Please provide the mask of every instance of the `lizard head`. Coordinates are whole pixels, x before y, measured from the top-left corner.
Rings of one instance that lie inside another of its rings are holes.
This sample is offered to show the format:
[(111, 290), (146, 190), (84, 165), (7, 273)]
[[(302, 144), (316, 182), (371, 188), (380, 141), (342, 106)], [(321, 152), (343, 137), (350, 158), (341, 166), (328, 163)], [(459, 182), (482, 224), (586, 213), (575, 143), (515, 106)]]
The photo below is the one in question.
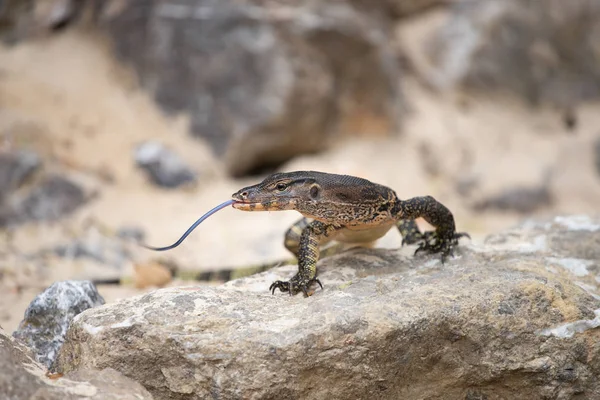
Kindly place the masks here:
[(344, 223), (355, 222), (364, 217), (370, 222), (374, 211), (384, 212), (396, 197), (395, 193), (387, 187), (375, 184), (367, 180), (351, 176), (325, 173), (313, 171), (295, 171), (297, 172), (277, 173), (269, 176), (263, 181), (255, 185), (243, 188), (232, 195), (233, 208), (246, 211), (267, 211), (294, 210), (299, 212), (306, 217), (328, 223)]
[(297, 210), (300, 203), (309, 199), (315, 199), (320, 195), (321, 188), (312, 175), (300, 172), (292, 172), (288, 173), (276, 173), (269, 176), (259, 183), (255, 185), (244, 187), (232, 195), (233, 203), (234, 208), (246, 211), (268, 211), (291, 210)]

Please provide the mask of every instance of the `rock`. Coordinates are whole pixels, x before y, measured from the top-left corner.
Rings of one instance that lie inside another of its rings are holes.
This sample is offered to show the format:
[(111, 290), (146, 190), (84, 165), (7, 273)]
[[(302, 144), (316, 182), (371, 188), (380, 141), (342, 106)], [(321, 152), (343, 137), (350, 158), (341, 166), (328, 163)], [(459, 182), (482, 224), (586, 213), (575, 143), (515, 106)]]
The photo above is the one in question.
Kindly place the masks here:
[(19, 207), (25, 218), (35, 220), (55, 220), (65, 215), (68, 215), (86, 202), (86, 198), (84, 190), (70, 180), (61, 176), (54, 175), (50, 175), (34, 188), (22, 202)]
[(582, 100), (600, 98), (600, 2), (584, 0), (542, 2), (523, 0), (489, 0), (485, 1), (461, 1), (457, 3), (447, 24), (432, 37), (426, 52), (435, 69), (430, 81), (441, 88), (460, 86), (482, 91), (488, 94), (490, 90), (514, 93), (534, 103), (547, 103), (560, 106), (566, 111)]
[(81, 2), (77, 2), (78, 4), (73, 0), (46, 0), (35, 2), (36, 7), (34, 11), (35, 19), (41, 27), (46, 30), (54, 30), (62, 28), (69, 24), (76, 16), (80, 10)]
[(267, 399), (282, 398), (340, 399), (346, 398), (411, 399), (535, 399), (600, 398), (600, 328), (600, 301), (598, 286), (584, 285), (582, 264), (590, 275), (600, 259), (600, 220), (576, 215), (545, 221), (529, 221), (520, 228), (492, 238), (484, 245), (461, 245), (455, 257), (442, 265), (438, 256), (411, 256), (398, 251), (378, 249), (355, 249), (320, 261), (319, 276), (325, 287), (308, 298), (269, 293), (267, 289), (272, 280), (289, 278), (296, 266), (283, 267), (218, 287), (176, 288), (162, 289), (83, 312), (73, 322), (57, 362), (58, 371), (69, 372), (83, 368), (110, 367), (143, 384), (157, 399), (221, 398)]
[(175, 188), (191, 182), (196, 182), (196, 174), (189, 169), (178, 155), (158, 142), (145, 142), (137, 147), (135, 151), (135, 160), (137, 165), (145, 170), (154, 184), (169, 188)]
[(176, 271), (176, 266), (164, 262), (156, 261), (151, 261), (143, 263), (138, 263), (134, 264), (134, 272), (133, 281), (134, 287), (141, 289), (149, 287), (162, 287), (171, 282)]
[[(52, 252), (60, 257), (69, 259), (82, 258), (86, 258), (97, 262), (101, 264), (114, 267), (115, 270), (120, 270), (127, 263), (131, 260), (131, 254), (122, 243), (112, 238), (106, 237), (99, 234), (92, 236), (88, 233), (85, 237), (80, 237), (65, 245), (60, 245), (53, 248)], [(43, 258), (49, 251), (43, 250), (35, 254)]]
[(298, 3), (247, 1), (172, 0), (157, 2), (134, 0), (102, 13), (100, 28), (111, 36), (119, 55), (134, 67), (143, 86), (151, 90), (159, 104), (169, 113), (189, 113), (193, 133), (206, 139), (217, 155), (223, 157), (228, 173), (239, 175), (281, 163), (298, 154), (323, 150), (329, 146), (338, 134), (387, 134), (397, 128), (401, 117), (401, 96), (398, 67), (385, 30), (387, 25), (380, 20), (387, 15), (379, 10), (361, 13), (350, 4), (306, 1)]
[(0, 227), (20, 224), (29, 221), (53, 221), (69, 215), (87, 202), (88, 198), (83, 188), (69, 179), (58, 175), (49, 174), (41, 178), (30, 187), (22, 190), (9, 196), (3, 203), (0, 203)]
[(42, 36), (47, 33), (63, 27), (81, 15), (84, 4), (90, 2), (69, 0), (45, 0), (41, 1), (29, 0), (2, 0), (0, 3), (0, 39), (6, 43), (13, 44), (17, 42), (38, 36)]
[(488, 196), (472, 203), (471, 208), (478, 212), (489, 210), (495, 210), (504, 212), (509, 211), (525, 214), (530, 214), (542, 208), (552, 206), (555, 201), (555, 197), (551, 189), (551, 183), (554, 173), (554, 169), (550, 168), (545, 171), (540, 183), (534, 186), (517, 186), (504, 188), (500, 193)]
[(116, 231), (116, 236), (123, 239), (130, 239), (136, 242), (143, 242), (146, 236), (145, 232), (142, 228), (135, 226), (123, 226)]
[(19, 36), (24, 15), (28, 14), (28, 6), (21, 0), (3, 0), (0, 4), (0, 38), (3, 42), (8, 43), (14, 42)]
[[(571, 260), (561, 264), (555, 264), (567, 272), (572, 271), (580, 271), (569, 276), (573, 280), (591, 279), (590, 283), (594, 289), (594, 293), (600, 292), (600, 271), (596, 268), (592, 268), (588, 271), (586, 266), (592, 266), (600, 260), (600, 218), (593, 219), (585, 215), (559, 216), (549, 220), (528, 220), (521, 226), (496, 235), (490, 235), (484, 242), (498, 250), (515, 250), (525, 254), (542, 254), (551, 258), (553, 262), (557, 259), (567, 259)], [(568, 264), (572, 261), (573, 265)]]
[(7, 195), (22, 185), (24, 181), (28, 179), (41, 165), (41, 161), (38, 155), (33, 152), (25, 150), (21, 150), (8, 153), (0, 153), (0, 201), (4, 200)]
[(125, 377), (113, 369), (108, 368), (100, 371), (82, 370), (64, 378), (50, 379), (46, 376), (46, 369), (34, 360), (29, 349), (14, 340), (0, 329), (0, 391), (3, 400), (28, 400), (33, 399), (56, 400), (80, 400), (84, 399), (97, 400), (149, 400), (153, 397), (139, 384)]
[[(440, 6), (445, 6), (451, 4), (455, 0), (385, 0), (381, 1), (368, 1), (363, 3), (372, 9), (376, 9), (395, 19), (398, 18), (405, 18), (431, 9)], [(362, 0), (356, 0), (352, 3), (360, 3)]]
[(36, 221), (52, 221), (68, 215), (76, 210), (88, 200), (85, 191), (79, 186), (67, 178), (57, 175), (47, 175), (42, 178), (31, 187), (22, 191), (11, 195), (0, 206), (0, 227), (9, 225), (13, 225), (33, 220)]
[(554, 198), (548, 186), (545, 185), (537, 187), (518, 187), (506, 189), (501, 193), (481, 200), (473, 204), (472, 208), (479, 212), (488, 210), (511, 211), (517, 212), (523, 214), (529, 214), (541, 208), (551, 206), (554, 202)]
[(595, 168), (599, 177), (600, 177), (600, 138), (597, 138), (593, 146)]
[(102, 305), (104, 301), (93, 284), (88, 281), (64, 281), (56, 282), (35, 298), (26, 309), (24, 317), (18, 328), (12, 335), (34, 351), (37, 361), (49, 367), (53, 363), (62, 344), (66, 333), (72, 319), (86, 309)]
[(101, 224), (93, 224), (75, 232), (77, 237), (64, 244), (38, 250), (32, 254), (28, 254), (28, 258), (32, 260), (37, 259), (42, 262), (52, 254), (65, 259), (65, 264), (76, 259), (85, 261), (77, 264), (76, 269), (67, 275), (78, 279), (91, 280), (112, 278), (112, 279), (121, 277), (124, 271), (130, 264), (133, 257), (133, 253), (125, 241), (106, 231)]
[[(91, 399), (104, 400), (152, 400), (153, 396), (140, 384), (126, 377), (114, 369), (108, 368), (101, 370), (82, 370), (66, 376), (70, 380), (83, 383), (87, 383), (94, 388), (86, 392), (94, 394)], [(81, 399), (82, 395), (79, 392), (77, 399)]]
[[(138, 242), (128, 238), (122, 238), (112, 229), (92, 219), (87, 219), (83, 226), (72, 228), (69, 232), (73, 239), (56, 240), (48, 246), (44, 245), (39, 246), (31, 251), (15, 253), (10, 257), (14, 257), (13, 261), (0, 264), (0, 276), (8, 269), (8, 274), (15, 279), (15, 269), (18, 269), (19, 281), (25, 282), (32, 273), (38, 280), (42, 279), (47, 282), (65, 279), (90, 281), (99, 284), (119, 282), (124, 276), (129, 276)], [(55, 266), (60, 266), (58, 271)]]

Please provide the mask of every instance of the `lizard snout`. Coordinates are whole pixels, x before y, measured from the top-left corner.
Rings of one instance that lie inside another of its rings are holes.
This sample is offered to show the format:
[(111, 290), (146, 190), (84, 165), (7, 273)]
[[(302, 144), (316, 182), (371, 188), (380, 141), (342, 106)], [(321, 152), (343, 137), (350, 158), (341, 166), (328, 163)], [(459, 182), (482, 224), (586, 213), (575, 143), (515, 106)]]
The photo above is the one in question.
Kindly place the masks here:
[(249, 197), (252, 197), (248, 188), (244, 188), (232, 194), (232, 199), (236, 201), (243, 202), (247, 202), (253, 200)]
[(246, 211), (257, 211), (265, 209), (260, 199), (255, 192), (251, 186), (247, 188), (243, 188), (238, 191), (232, 195), (233, 203), (233, 208)]
[(273, 211), (295, 209), (294, 203), (288, 198), (266, 190), (258, 185), (247, 187), (241, 189), (231, 196), (234, 201), (232, 205), (235, 209), (247, 211)]

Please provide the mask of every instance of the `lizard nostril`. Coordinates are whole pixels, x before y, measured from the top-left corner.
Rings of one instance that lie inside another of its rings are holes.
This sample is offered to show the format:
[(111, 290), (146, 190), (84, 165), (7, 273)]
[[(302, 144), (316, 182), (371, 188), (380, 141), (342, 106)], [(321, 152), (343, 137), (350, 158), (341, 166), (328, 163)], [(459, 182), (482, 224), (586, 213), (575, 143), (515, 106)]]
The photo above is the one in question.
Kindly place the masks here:
[(241, 197), (245, 197), (244, 198), (248, 196), (248, 193), (249, 192), (245, 191), (241, 193)]

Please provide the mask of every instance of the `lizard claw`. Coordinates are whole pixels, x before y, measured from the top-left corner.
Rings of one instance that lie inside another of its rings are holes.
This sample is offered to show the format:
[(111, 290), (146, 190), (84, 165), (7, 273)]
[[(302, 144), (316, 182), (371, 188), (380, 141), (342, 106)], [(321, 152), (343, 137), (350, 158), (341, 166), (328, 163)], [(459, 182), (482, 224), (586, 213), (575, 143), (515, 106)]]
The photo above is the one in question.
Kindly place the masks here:
[(317, 283), (323, 291), (323, 286), (319, 279), (314, 278), (307, 280), (301, 278), (296, 275), (289, 281), (283, 281), (279, 280), (274, 282), (270, 285), (269, 290), (274, 294), (275, 290), (278, 289), (282, 292), (287, 292), (291, 295), (293, 295), (300, 291), (304, 293), (305, 297), (309, 297), (310, 295), (308, 291), (312, 283)]
[(312, 281), (317, 282), (320, 287), (322, 291), (323, 289), (323, 285), (321, 283), (319, 279), (315, 278), (313, 278)]
[(466, 238), (471, 239), (470, 235), (466, 232), (459, 232), (454, 234), (454, 239), (457, 240), (461, 238), (462, 237), (468, 237)]
[(274, 294), (275, 290), (278, 289), (282, 292), (291, 292), (289, 289), (289, 282), (279, 280), (274, 282), (270, 285), (269, 290), (270, 291)]

